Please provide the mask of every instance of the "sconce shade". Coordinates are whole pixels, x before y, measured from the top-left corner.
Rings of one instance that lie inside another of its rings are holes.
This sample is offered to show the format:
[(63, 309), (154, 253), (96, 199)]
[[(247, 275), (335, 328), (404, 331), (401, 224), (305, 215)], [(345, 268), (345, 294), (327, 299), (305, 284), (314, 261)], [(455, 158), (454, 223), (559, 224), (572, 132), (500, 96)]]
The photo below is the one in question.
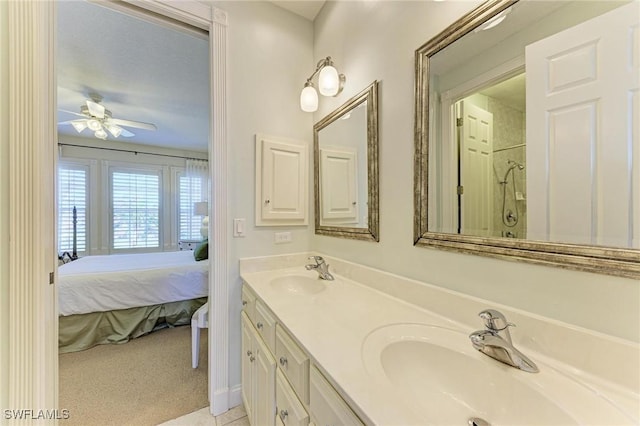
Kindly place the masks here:
[(300, 103), (301, 109), (305, 112), (315, 112), (318, 107), (318, 95), (315, 89), (312, 85), (305, 85), (301, 93), (300, 98)]
[(340, 79), (336, 68), (330, 65), (327, 65), (321, 69), (319, 76), (318, 85), (320, 93), (325, 96), (334, 96), (338, 93), (340, 86)]

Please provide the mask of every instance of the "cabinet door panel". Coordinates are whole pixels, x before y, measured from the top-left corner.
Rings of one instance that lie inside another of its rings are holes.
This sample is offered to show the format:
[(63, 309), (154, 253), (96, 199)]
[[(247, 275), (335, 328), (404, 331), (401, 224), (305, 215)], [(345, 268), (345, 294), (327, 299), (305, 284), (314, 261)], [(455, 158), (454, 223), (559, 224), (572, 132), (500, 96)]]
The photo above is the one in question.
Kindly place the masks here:
[(242, 343), (241, 341), (242, 351), (241, 365), (242, 371), (242, 397), (247, 415), (251, 423), (253, 424), (253, 414), (252, 409), (254, 398), (254, 394), (255, 388), (253, 382), (253, 375), (252, 371), (253, 363), (251, 360), (255, 355), (253, 353), (253, 340), (252, 333), (253, 327), (249, 318), (244, 311), (241, 315)]
[(256, 343), (257, 355), (255, 361), (254, 380), (256, 391), (256, 397), (254, 403), (254, 413), (255, 425), (273, 426), (275, 419), (275, 378), (276, 364), (274, 359), (265, 345), (260, 338), (256, 336)]

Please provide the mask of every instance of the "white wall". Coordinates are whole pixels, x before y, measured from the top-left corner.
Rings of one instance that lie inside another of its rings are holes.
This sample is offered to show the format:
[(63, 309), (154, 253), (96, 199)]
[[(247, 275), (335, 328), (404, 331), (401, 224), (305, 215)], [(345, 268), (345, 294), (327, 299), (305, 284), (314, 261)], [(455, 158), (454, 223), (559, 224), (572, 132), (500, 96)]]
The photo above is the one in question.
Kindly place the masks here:
[[(311, 22), (266, 2), (242, 1), (214, 2), (215, 6), (228, 11), (228, 159), (228, 202), (229, 232), (234, 218), (245, 218), (247, 226), (245, 238), (232, 238), (229, 245), (229, 266), (230, 364), (229, 383), (232, 387), (241, 383), (240, 362), (240, 334), (241, 284), (238, 265), (239, 258), (246, 257), (308, 251), (313, 230), (312, 225), (291, 227), (255, 227), (254, 203), (255, 185), (255, 133), (260, 133), (305, 141), (312, 147), (312, 115), (302, 112), (299, 107), (299, 95), (306, 79), (316, 66), (312, 54), (313, 29)], [(293, 243), (274, 245), (274, 232), (292, 231)], [(309, 206), (311, 210), (313, 198), (309, 197)], [(310, 175), (310, 192), (313, 180)], [(310, 215), (310, 225), (314, 221)]]
[(9, 249), (9, 181), (8, 165), (9, 167), (8, 120), (9, 116), (8, 101), (8, 9), (7, 2), (0, 2), (0, 343), (0, 382), (0, 407), (8, 407), (8, 374), (8, 356), (9, 352), (7, 342), (9, 338), (9, 307), (8, 303), (9, 293), (8, 273), (9, 261), (8, 257)]
[(337, 67), (348, 78), (344, 92), (336, 98), (321, 97), (319, 110), (313, 117), (317, 121), (375, 80), (380, 80), (379, 107), (380, 147), (380, 243), (372, 243), (313, 235), (312, 249), (342, 258), (526, 310), (538, 314), (634, 341), (640, 340), (640, 284), (635, 280), (492, 259), (413, 246), (413, 167), (414, 51), (425, 42), (479, 2), (475, 1), (461, 2), (411, 2), (344, 1), (327, 3), (314, 23), (314, 58), (331, 55)]

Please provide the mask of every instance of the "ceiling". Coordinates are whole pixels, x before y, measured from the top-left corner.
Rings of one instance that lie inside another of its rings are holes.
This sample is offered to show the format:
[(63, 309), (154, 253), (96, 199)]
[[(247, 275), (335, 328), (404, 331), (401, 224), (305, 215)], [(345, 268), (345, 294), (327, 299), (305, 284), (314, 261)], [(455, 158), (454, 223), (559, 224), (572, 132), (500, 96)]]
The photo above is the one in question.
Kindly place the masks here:
[(320, 1), (314, 0), (308, 0), (290, 1), (292, 0), (278, 1), (272, 0), (271, 3), (290, 11), (311, 21), (314, 20), (324, 4), (325, 4), (325, 0)]
[[(209, 78), (208, 41), (204, 38), (142, 20), (90, 2), (58, 2), (57, 67), (58, 91), (58, 108), (78, 113), (91, 92), (103, 96), (102, 104), (117, 118), (152, 123), (157, 126), (157, 132), (127, 127), (136, 136), (128, 138), (120, 136), (119, 141), (205, 152), (208, 146), (209, 124)], [(71, 125), (58, 125), (59, 134), (95, 138), (87, 128), (79, 135)], [(58, 111), (58, 122), (79, 118), (71, 114)], [(110, 134), (104, 145), (115, 138)]]

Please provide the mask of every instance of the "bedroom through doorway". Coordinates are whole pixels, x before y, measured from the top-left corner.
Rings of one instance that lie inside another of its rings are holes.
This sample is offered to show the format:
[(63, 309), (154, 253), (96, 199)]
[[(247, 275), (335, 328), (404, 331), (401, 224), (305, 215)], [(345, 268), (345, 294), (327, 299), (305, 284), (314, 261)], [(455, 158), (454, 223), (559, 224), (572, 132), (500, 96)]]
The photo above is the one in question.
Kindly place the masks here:
[(59, 407), (70, 410), (70, 424), (141, 423), (156, 424), (208, 406), (208, 332), (198, 329), (200, 337), (198, 356), (192, 357), (191, 317), (207, 302), (209, 293), (208, 227), (210, 183), (209, 161), (210, 117), (209, 35), (206, 31), (142, 11), (132, 6), (77, 1), (57, 3), (57, 32), (58, 142), (56, 223), (59, 261), (58, 278), (59, 320)]

